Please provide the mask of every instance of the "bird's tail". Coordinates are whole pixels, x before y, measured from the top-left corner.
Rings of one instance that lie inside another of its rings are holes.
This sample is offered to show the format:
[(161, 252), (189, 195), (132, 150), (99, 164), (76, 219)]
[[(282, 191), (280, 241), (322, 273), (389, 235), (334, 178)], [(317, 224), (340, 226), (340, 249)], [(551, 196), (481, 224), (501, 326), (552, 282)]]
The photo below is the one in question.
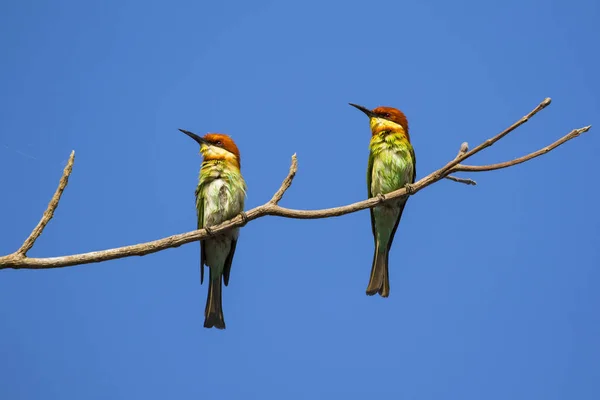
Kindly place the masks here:
[(378, 293), (383, 297), (388, 297), (390, 290), (388, 267), (388, 262), (389, 250), (386, 248), (380, 249), (379, 242), (375, 249), (372, 266), (369, 283), (365, 293), (370, 296), (374, 295)]
[(213, 268), (209, 268), (209, 285), (205, 313), (204, 328), (210, 328), (214, 327), (218, 329), (225, 329), (225, 323), (222, 308), (222, 275), (214, 276)]

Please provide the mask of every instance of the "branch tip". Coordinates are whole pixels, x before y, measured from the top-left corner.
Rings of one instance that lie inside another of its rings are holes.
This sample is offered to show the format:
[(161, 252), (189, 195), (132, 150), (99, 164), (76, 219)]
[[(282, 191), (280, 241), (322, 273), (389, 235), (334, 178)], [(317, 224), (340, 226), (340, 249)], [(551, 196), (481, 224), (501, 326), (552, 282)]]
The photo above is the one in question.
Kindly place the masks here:
[(297, 157), (295, 152), (292, 157), (290, 168), (287, 176), (282, 183), (278, 191), (274, 194), (272, 198), (268, 204), (275, 205), (280, 201), (287, 190), (291, 185), (297, 171)]
[(468, 152), (469, 149), (468, 142), (463, 142), (460, 147), (459, 151), (455, 159), (463, 155)]
[(472, 179), (456, 177), (451, 175), (449, 175), (445, 177), (445, 178), (455, 182), (461, 183), (469, 185), (477, 185), (476, 181), (472, 180)]
[(75, 151), (73, 150), (63, 171), (63, 174), (59, 182), (59, 184), (44, 213), (41, 219), (29, 236), (24, 242), (22, 246), (17, 250), (16, 254), (25, 257), (27, 253), (33, 246), (35, 242), (41, 234), (47, 224), (53, 216), (61, 198), (62, 194), (68, 183), (68, 180), (73, 168), (75, 153)]

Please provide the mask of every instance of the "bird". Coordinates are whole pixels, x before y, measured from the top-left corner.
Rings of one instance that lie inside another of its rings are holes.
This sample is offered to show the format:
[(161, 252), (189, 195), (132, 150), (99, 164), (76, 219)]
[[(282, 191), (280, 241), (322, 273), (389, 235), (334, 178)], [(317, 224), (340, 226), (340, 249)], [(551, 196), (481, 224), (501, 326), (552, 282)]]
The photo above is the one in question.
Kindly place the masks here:
[[(386, 106), (380, 106), (370, 110), (360, 105), (348, 103), (369, 116), (371, 134), (367, 172), (367, 183), (368, 197), (371, 198), (392, 192), (415, 182), (416, 172), (416, 159), (414, 150), (410, 140), (408, 122), (404, 113), (398, 109)], [(388, 267), (389, 255), (393, 240), (404, 210), (408, 197), (395, 199), (370, 209), (371, 223), (375, 246), (369, 282), (366, 293), (369, 297), (379, 293), (381, 297), (387, 298), (390, 294), (389, 271)]]
[[(199, 174), (198, 184), (195, 191), (197, 220), (197, 228), (201, 229), (216, 225), (243, 213), (246, 195), (246, 183), (241, 173), (241, 162), (239, 149), (231, 137), (221, 133), (208, 133), (202, 137), (183, 129), (178, 129), (197, 142), (200, 146), (200, 153), (203, 158)], [(207, 298), (206, 302), (204, 328), (226, 329), (222, 305), (222, 283), (228, 286), (233, 259), (239, 235), (239, 228), (234, 228), (223, 233), (212, 235), (200, 241), (200, 267), (201, 275), (200, 280), (202, 285), (204, 278), (204, 266), (209, 267), (209, 277)]]

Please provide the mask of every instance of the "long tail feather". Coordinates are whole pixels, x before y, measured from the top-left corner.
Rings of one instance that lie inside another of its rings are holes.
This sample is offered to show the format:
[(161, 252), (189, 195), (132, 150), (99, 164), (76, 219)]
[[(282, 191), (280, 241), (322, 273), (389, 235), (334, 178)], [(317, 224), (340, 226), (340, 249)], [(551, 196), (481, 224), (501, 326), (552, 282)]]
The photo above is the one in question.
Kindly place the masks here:
[(372, 266), (369, 283), (365, 293), (370, 296), (374, 295), (378, 293), (383, 297), (388, 297), (390, 290), (388, 266), (388, 262), (389, 250), (385, 248), (380, 250), (379, 243), (375, 249)]
[(218, 277), (213, 276), (214, 273), (211, 267), (209, 270), (209, 285), (205, 313), (204, 328), (210, 328), (214, 327), (218, 329), (225, 329), (225, 323), (222, 308), (222, 278), (220, 274)]

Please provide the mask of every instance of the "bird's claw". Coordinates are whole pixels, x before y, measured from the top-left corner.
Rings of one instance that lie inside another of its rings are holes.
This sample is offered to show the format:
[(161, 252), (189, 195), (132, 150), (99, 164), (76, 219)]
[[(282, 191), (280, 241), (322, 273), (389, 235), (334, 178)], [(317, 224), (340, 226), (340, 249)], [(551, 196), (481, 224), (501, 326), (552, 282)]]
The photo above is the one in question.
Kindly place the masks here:
[(385, 195), (381, 193), (377, 195), (378, 200), (379, 198), (380, 203), (383, 203), (385, 200)]
[(412, 184), (406, 184), (404, 187), (406, 191), (406, 194), (409, 195), (413, 193), (414, 193), (414, 188)]
[(208, 235), (212, 237), (213, 235), (214, 237), (214, 230), (213, 232), (212, 228), (206, 227), (204, 227), (205, 230)]
[(245, 211), (242, 211), (240, 214), (242, 221), (242, 227), (246, 225), (248, 221), (248, 217)]

